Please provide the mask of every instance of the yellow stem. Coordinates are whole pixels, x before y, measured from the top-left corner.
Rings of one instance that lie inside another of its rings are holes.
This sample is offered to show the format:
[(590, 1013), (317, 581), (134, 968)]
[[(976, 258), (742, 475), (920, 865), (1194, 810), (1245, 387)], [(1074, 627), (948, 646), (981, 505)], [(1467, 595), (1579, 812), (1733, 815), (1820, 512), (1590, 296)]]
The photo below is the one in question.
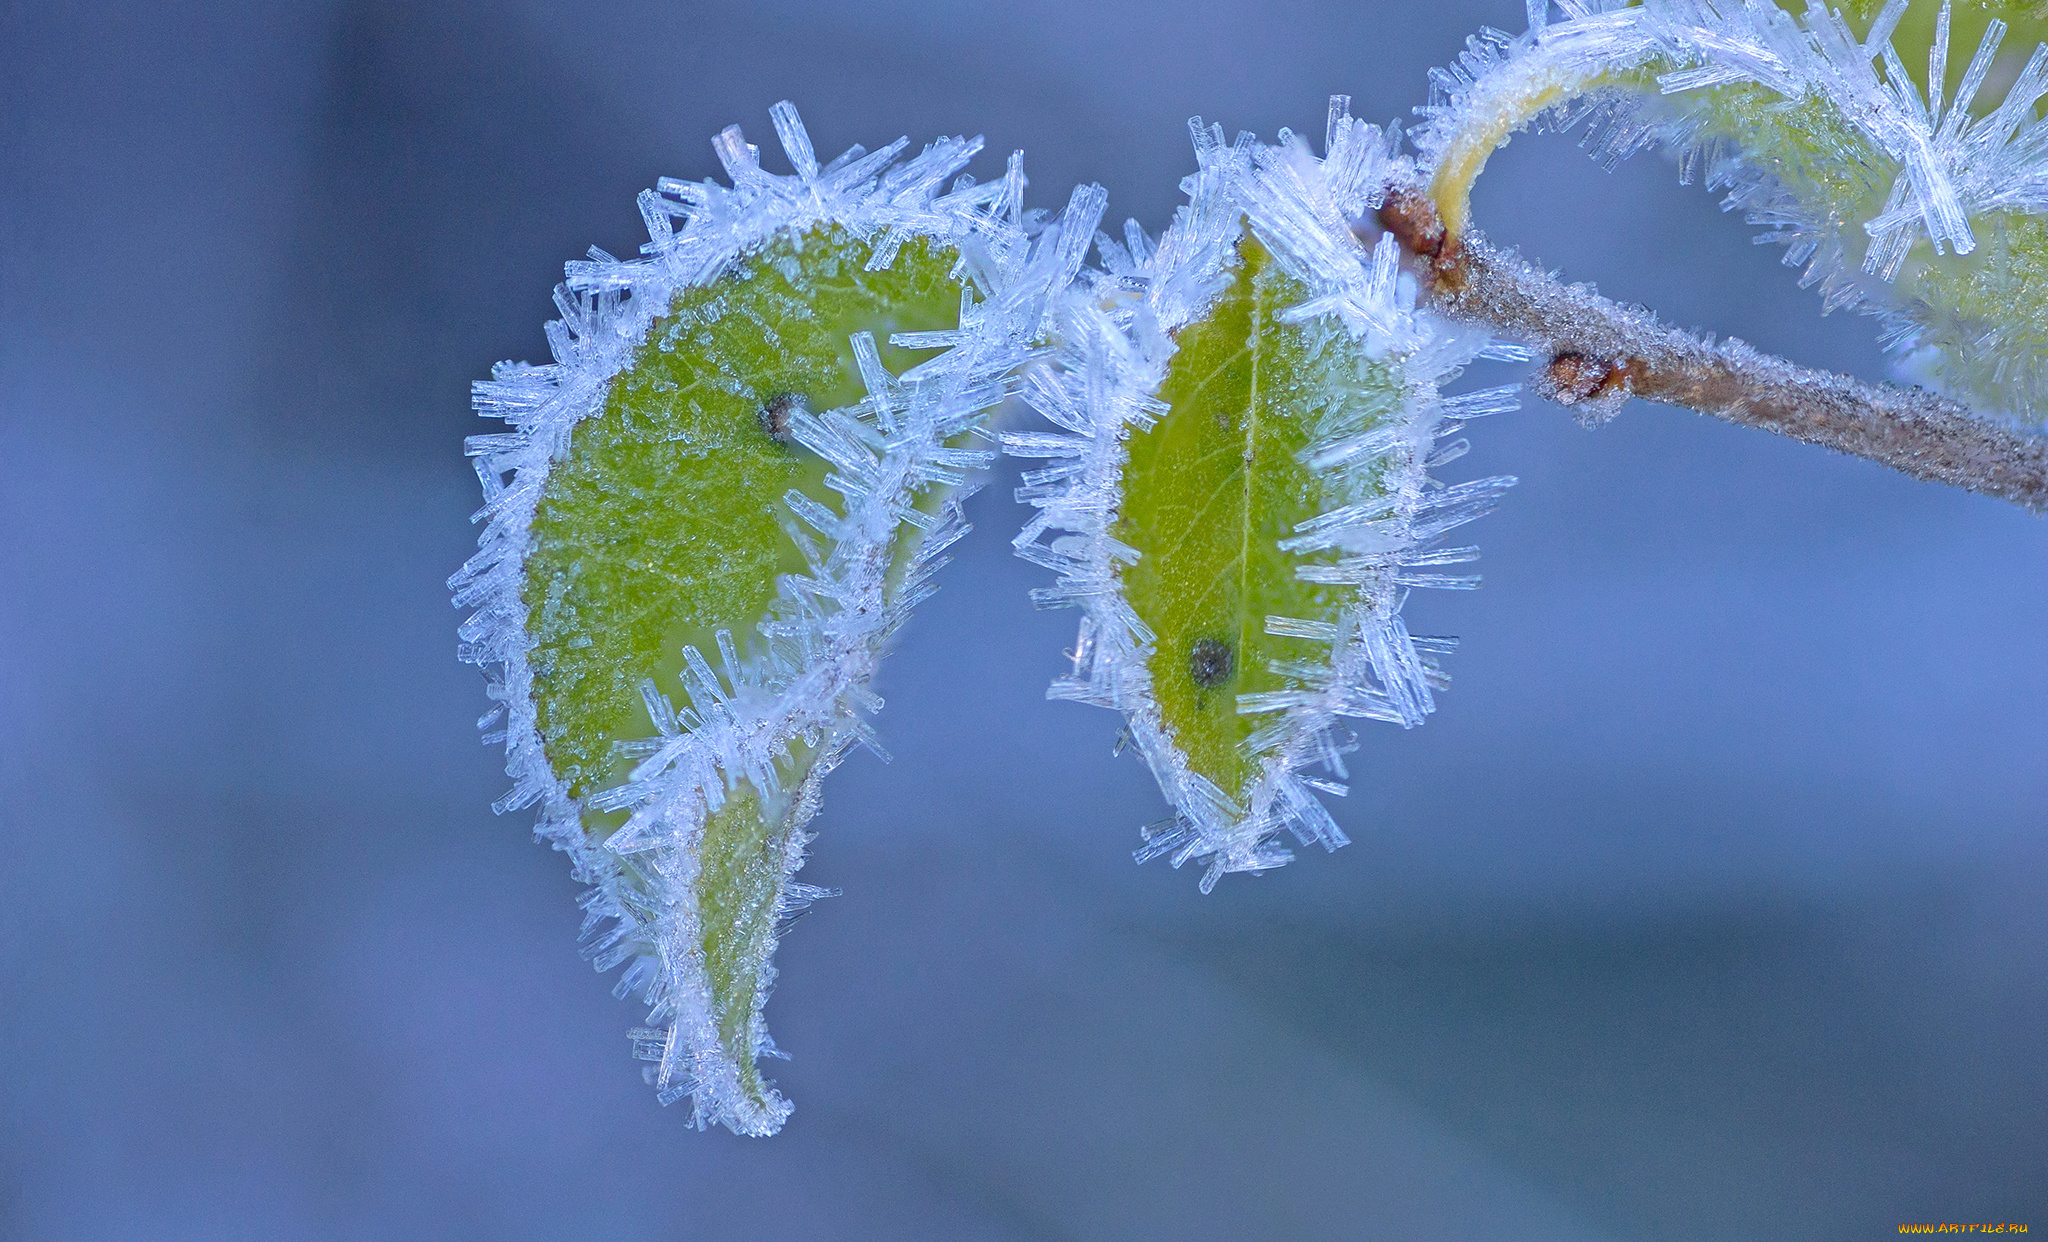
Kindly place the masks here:
[(1470, 190), (1493, 151), (1506, 143), (1513, 132), (1526, 126), (1542, 110), (1562, 100), (1583, 94), (1603, 76), (1599, 71), (1566, 62), (1538, 46), (1517, 61), (1478, 82), (1461, 109), (1461, 125), (1441, 153), (1428, 189), (1450, 240), (1461, 236), (1469, 220)]

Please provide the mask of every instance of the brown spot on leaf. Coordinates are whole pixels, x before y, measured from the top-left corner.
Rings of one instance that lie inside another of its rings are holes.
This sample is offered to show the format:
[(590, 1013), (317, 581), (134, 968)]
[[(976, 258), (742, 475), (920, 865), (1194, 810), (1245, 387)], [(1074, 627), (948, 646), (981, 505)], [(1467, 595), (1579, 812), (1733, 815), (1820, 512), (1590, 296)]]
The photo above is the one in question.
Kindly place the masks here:
[(793, 446), (796, 442), (791, 430), (791, 418), (797, 412), (810, 413), (809, 400), (801, 394), (785, 392), (771, 396), (758, 412), (758, 418), (762, 430), (769, 438), (786, 447)]
[(1214, 689), (1228, 681), (1234, 670), (1234, 657), (1231, 647), (1224, 641), (1213, 638), (1202, 638), (1193, 643), (1190, 654), (1190, 675), (1195, 684), (1204, 689)]

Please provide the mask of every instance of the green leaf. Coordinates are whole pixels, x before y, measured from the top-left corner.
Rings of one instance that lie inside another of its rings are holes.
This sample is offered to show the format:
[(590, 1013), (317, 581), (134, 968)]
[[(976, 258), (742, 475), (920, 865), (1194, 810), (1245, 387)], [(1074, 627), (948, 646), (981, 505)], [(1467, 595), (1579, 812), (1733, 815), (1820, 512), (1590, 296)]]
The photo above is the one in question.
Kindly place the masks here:
[[(886, 343), (891, 333), (957, 327), (960, 297), (953, 250), (919, 237), (904, 245), (886, 271), (866, 271), (871, 245), (834, 227), (799, 236), (782, 235), (707, 285), (682, 289), (609, 388), (602, 411), (578, 423), (537, 507), (525, 577), (537, 721), (551, 765), (578, 799), (619, 780), (631, 764), (612, 758), (613, 744), (657, 733), (638, 688), (645, 678), (673, 694), (685, 644), (713, 653), (715, 631), (726, 628), (744, 645), (774, 597), (777, 576), (807, 570), (781, 498), (792, 488), (837, 512), (841, 507), (818, 457), (771, 435), (770, 403), (794, 393), (816, 412), (854, 404), (865, 395), (848, 338), (861, 330)], [(883, 345), (882, 363), (899, 374), (920, 355)]]
[[(709, 283), (679, 291), (608, 388), (601, 411), (577, 423), (537, 505), (524, 577), (537, 727), (550, 764), (578, 800), (623, 781), (641, 754), (616, 745), (658, 735), (642, 684), (674, 699), (687, 647), (716, 653), (721, 630), (747, 644), (775, 597), (778, 576), (808, 570), (784, 497), (792, 489), (836, 513), (843, 507), (827, 484), (828, 466), (787, 434), (791, 401), (819, 413), (859, 402), (866, 393), (849, 337), (957, 327), (961, 293), (954, 250), (921, 238), (904, 244), (886, 271), (867, 271), (870, 243), (831, 227), (776, 238)], [(728, 1124), (745, 1133), (772, 1134), (790, 1108), (758, 1072), (756, 1049), (785, 889), (801, 858), (803, 808), (816, 800), (807, 780), (817, 750), (798, 738), (777, 773), (777, 789), (763, 791), (738, 773), (724, 772), (723, 802), (703, 820), (695, 881), (688, 886), (715, 1036), (739, 1096)], [(585, 831), (607, 837), (626, 817), (585, 806)], [(882, 364), (900, 374), (917, 356), (885, 345)], [(906, 524), (898, 542), (912, 544), (921, 532)]]
[(1122, 574), (1126, 601), (1156, 637), (1148, 664), (1163, 723), (1194, 771), (1240, 801), (1261, 769), (1246, 745), (1262, 717), (1238, 713), (1237, 696), (1292, 688), (1298, 681), (1272, 664), (1327, 660), (1327, 645), (1265, 633), (1267, 616), (1339, 623), (1351, 590), (1302, 581), (1295, 571), (1309, 560), (1280, 548), (1298, 525), (1337, 506), (1366, 500), (1379, 491), (1379, 471), (1353, 471), (1345, 493), (1303, 462), (1304, 449), (1333, 435), (1369, 431), (1393, 417), (1403, 396), (1393, 369), (1372, 359), (1329, 317), (1286, 323), (1277, 313), (1309, 299), (1308, 288), (1279, 269), (1264, 246), (1248, 235), (1239, 242), (1235, 273), (1204, 317), (1181, 328), (1159, 397), (1170, 409), (1156, 425), (1131, 437), (1117, 537), (1141, 554)]

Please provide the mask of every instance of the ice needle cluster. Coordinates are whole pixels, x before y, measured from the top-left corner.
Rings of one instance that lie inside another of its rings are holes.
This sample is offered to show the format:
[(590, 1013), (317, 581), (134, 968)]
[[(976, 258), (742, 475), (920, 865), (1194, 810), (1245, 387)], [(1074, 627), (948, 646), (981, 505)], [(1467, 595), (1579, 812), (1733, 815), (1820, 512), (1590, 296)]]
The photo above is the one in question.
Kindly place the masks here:
[(1768, 0), (1558, 0), (1561, 20), (1552, 20), (1549, 0), (1529, 0), (1530, 28), (1518, 38), (1488, 30), (1473, 38), (1455, 66), (1435, 71), (1432, 98), (1415, 138), (1446, 224), (1454, 235), (1465, 226), (1467, 193), (1490, 151), (1532, 120), (1565, 129), (1591, 117), (1585, 142), (1608, 161), (1655, 143), (1677, 151), (1683, 177), (1730, 189), (1725, 206), (1745, 212), (1823, 294), (1826, 309), (1853, 305), (1882, 317), (1887, 344), (1902, 355), (1902, 371), (1982, 410), (2037, 423), (2048, 405), (2048, 127), (2035, 108), (2048, 89), (2048, 47), (2037, 47), (2019, 64), (2000, 56), (2007, 25), (1994, 17), (1967, 61), (1949, 43), (1956, 16), (1951, 0), (1941, 0), (1925, 55), (1925, 85), (1916, 82), (1897, 38), (1910, 0), (1888, 0), (1859, 38), (1841, 13), (1812, 0), (1798, 17)]
[(1158, 240), (1130, 221), (1122, 242), (1098, 238), (1104, 268), (1087, 274), (1057, 310), (1058, 366), (1034, 369), (1024, 395), (1059, 431), (1005, 433), (1007, 452), (1051, 463), (1027, 472), (1017, 499), (1039, 509), (1014, 542), (1020, 555), (1059, 574), (1036, 602), (1083, 610), (1071, 674), (1054, 682), (1049, 696), (1117, 708), (1175, 814), (1148, 829), (1138, 857), (1205, 862), (1204, 893), (1225, 873), (1266, 871), (1291, 859), (1280, 835), (1333, 850), (1347, 840), (1317, 794), (1344, 795), (1351, 719), (1420, 724), (1446, 680), (1436, 661), (1455, 641), (1410, 635), (1400, 613), (1411, 588), (1476, 586), (1439, 568), (1475, 557), (1471, 547), (1441, 548), (1445, 534), (1488, 511), (1513, 479), (1491, 478), (1445, 487), (1429, 474), (1466, 451), (1452, 436), (1467, 418), (1515, 407), (1513, 387), (1444, 398), (1438, 389), (1481, 353), (1512, 354), (1480, 331), (1420, 311), (1395, 240), (1365, 226), (1391, 186), (1412, 184), (1417, 173), (1395, 134), (1351, 118), (1343, 96), (1332, 100), (1324, 157), (1285, 131), (1272, 146), (1192, 123), (1199, 170), (1182, 184), (1190, 200)]
[[(904, 160), (905, 141), (820, 163), (792, 106), (772, 111), (792, 174), (770, 173), (734, 126), (714, 142), (731, 185), (666, 180), (639, 197), (650, 240), (628, 261), (597, 252), (566, 267), (547, 365), (502, 364), (475, 391), (475, 409), (512, 427), (468, 442), (485, 495), (479, 552), (450, 580), (457, 606), (475, 608), (462, 627), (463, 657), (486, 668), (498, 708), (480, 724), (505, 745), (512, 788), (496, 809), (539, 808), (538, 834), (569, 854), (586, 893), (585, 952), (601, 970), (628, 965), (617, 992), (642, 995), (651, 1013), (634, 1040), (663, 1103), (692, 1098), (695, 1121), (757, 1135), (775, 1132), (792, 1107), (758, 1072), (757, 1057), (778, 1055), (761, 1019), (781, 923), (820, 892), (795, 882), (822, 778), (853, 743), (874, 743), (865, 715), (881, 705), (866, 688), (884, 648), (966, 528), (958, 502), (988, 455), (968, 437), (1011, 391), (1011, 374), (1038, 354), (1046, 310), (1080, 267), (1103, 205), (1100, 190), (1084, 186), (1057, 220), (1024, 211), (1021, 158), (988, 184), (957, 176), (982, 143), (945, 138)], [(916, 285), (919, 298), (957, 299), (957, 321), (901, 333), (895, 292), (855, 296), (890, 275)], [(881, 327), (891, 351), (941, 351), (893, 374), (872, 332), (817, 336), (827, 293)], [(813, 406), (842, 369), (858, 382), (844, 405)], [(740, 580), (728, 581), (749, 540), (776, 542)], [(648, 537), (677, 512), (704, 515), (660, 539)], [(758, 528), (713, 529), (731, 513), (756, 513)], [(793, 375), (815, 380), (812, 394), (777, 391)], [(749, 497), (747, 488), (796, 479), (786, 492)]]

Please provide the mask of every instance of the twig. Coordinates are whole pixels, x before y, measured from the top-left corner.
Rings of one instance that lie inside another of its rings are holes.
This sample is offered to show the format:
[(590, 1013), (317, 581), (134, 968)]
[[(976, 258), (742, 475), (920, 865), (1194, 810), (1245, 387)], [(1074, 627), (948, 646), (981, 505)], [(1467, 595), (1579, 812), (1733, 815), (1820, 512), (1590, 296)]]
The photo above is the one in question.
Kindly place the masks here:
[(1620, 305), (1581, 285), (1565, 285), (1513, 253), (1493, 247), (1474, 231), (1448, 238), (1429, 198), (1410, 192), (1394, 194), (1380, 211), (1379, 222), (1417, 258), (1430, 303), (1442, 313), (1536, 343), (1551, 356), (1532, 384), (1539, 394), (1575, 410), (1582, 422), (1593, 426), (1613, 416), (1630, 395), (1673, 405), (1871, 460), (1913, 476), (2000, 498), (2039, 514), (2048, 506), (2048, 440), (1983, 419), (1954, 402), (1919, 389), (1877, 384), (1795, 366), (1730, 337), (1717, 343), (1665, 325), (1645, 310)]

